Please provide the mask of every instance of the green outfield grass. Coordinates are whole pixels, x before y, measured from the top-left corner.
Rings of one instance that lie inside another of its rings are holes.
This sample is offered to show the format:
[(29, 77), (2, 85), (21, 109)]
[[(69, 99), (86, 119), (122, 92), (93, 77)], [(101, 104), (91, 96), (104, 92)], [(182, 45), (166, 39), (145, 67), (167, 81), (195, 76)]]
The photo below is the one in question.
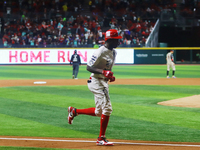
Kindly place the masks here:
[[(113, 112), (111, 116), (107, 131), (107, 138), (112, 139), (138, 140), (157, 141), (195, 142), (200, 142), (200, 108), (186, 108), (166, 106), (157, 105), (157, 102), (195, 95), (200, 94), (200, 85), (196, 86), (164, 85), (110, 85), (110, 95), (113, 108)], [(67, 110), (68, 106), (73, 106), (79, 108), (86, 108), (95, 106), (93, 94), (88, 89), (86, 84), (81, 86), (52, 86), (0, 87), (0, 135), (25, 136), (54, 137), (79, 138), (97, 138), (99, 133), (99, 118), (90, 116), (80, 115), (75, 118), (72, 125), (67, 124)], [(0, 79), (4, 79), (8, 80), (15, 79), (71, 79), (71, 66), (0, 66)], [(113, 69), (116, 78), (166, 78), (166, 65), (148, 65), (146, 66), (140, 65), (134, 66), (115, 66)], [(176, 68), (177, 69), (176, 76), (180, 78), (200, 78), (200, 65), (177, 65)], [(86, 66), (81, 66), (78, 78), (86, 79), (91, 74), (86, 71)], [(8, 147), (9, 150), (13, 149)]]
[[(0, 80), (11, 79), (70, 79), (72, 76), (72, 67), (68, 65), (62, 65), (58, 66), (51, 65), (47, 66), (0, 66)], [(118, 78), (166, 78), (166, 65), (116, 65), (113, 67), (113, 71), (117, 79)], [(176, 76), (179, 78), (199, 78), (200, 76), (200, 65), (176, 65)], [(86, 65), (81, 65), (79, 73), (78, 78), (83, 79), (87, 79), (90, 75), (90, 74), (86, 69)], [(170, 77), (172, 73), (172, 71), (171, 70), (170, 73)]]

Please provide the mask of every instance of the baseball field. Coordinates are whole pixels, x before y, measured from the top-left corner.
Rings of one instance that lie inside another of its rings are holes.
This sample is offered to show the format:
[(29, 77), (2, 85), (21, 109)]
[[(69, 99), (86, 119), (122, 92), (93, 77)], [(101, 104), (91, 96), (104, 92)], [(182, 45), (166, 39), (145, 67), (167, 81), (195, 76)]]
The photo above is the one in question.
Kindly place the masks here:
[[(109, 85), (109, 91), (113, 109), (106, 133), (107, 139), (116, 145), (110, 147), (95, 146), (95, 143), (99, 133), (100, 118), (96, 117), (81, 115), (75, 118), (73, 124), (69, 125), (67, 121), (67, 109), (69, 105), (78, 108), (86, 108), (95, 106), (93, 94), (88, 90), (87, 83), (90, 74), (86, 69), (85, 65), (81, 65), (77, 80), (71, 79), (72, 75), (72, 67), (68, 65), (20, 65), (18, 66), (0, 66), (0, 150), (33, 150), (37, 149), (46, 150), (93, 149), (127, 149), (149, 150), (166, 149), (185, 150), (190, 149), (195, 150), (200, 149), (200, 65), (176, 65), (176, 78), (166, 79), (166, 65), (115, 65), (113, 69), (116, 81)], [(169, 100), (178, 100), (169, 106), (157, 104), (160, 102), (169, 102)], [(40, 84), (33, 84), (35, 82)]]

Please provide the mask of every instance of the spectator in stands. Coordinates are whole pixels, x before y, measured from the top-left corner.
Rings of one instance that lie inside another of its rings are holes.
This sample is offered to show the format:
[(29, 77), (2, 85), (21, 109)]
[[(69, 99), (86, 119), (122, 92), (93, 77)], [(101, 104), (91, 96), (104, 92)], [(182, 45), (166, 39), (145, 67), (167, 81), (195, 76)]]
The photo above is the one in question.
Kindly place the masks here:
[(66, 2), (62, 7), (63, 11), (63, 18), (66, 17), (68, 17), (68, 7)]
[[(144, 5), (144, 2), (136, 1), (104, 1), (96, 0), (90, 2), (92, 14), (90, 15), (86, 15), (78, 10), (83, 9), (84, 1), (71, 1), (67, 3), (57, 0), (53, 1), (49, 0), (34, 0), (32, 4), (26, 1), (20, 1), (20, 3), (16, 6), (20, 12), (20, 7), (23, 8), (21, 12), (20, 18), (16, 18), (16, 23), (6, 22), (5, 27), (5, 32), (8, 37), (7, 40), (4, 36), (5, 45), (13, 44), (12, 46), (42, 46), (42, 47), (50, 45), (51, 46), (83, 46), (86, 44), (91, 44), (87, 46), (92, 46), (96, 43), (93, 41), (101, 41), (104, 36), (104, 31), (109, 28), (114, 28), (119, 30), (119, 34), (122, 34), (125, 45), (133, 46), (131, 44), (135, 46), (139, 46), (144, 45), (144, 41), (152, 30), (155, 23), (156, 19), (148, 20), (148, 16), (149, 17), (153, 18), (156, 14), (162, 7), (158, 7), (157, 4), (158, 2), (155, 4), (147, 0), (148, 3)], [(142, 13), (146, 18), (144, 22), (141, 17)], [(49, 12), (49, 15), (48, 15), (44, 13)], [(104, 8), (104, 12), (100, 11)], [(159, 2), (163, 4), (162, 0)], [(14, 10), (12, 5), (11, 9)], [(15, 32), (18, 36), (14, 35)], [(67, 9), (67, 15), (65, 14)], [(66, 17), (69, 15), (71, 17)], [(12, 33), (14, 36), (12, 38)]]

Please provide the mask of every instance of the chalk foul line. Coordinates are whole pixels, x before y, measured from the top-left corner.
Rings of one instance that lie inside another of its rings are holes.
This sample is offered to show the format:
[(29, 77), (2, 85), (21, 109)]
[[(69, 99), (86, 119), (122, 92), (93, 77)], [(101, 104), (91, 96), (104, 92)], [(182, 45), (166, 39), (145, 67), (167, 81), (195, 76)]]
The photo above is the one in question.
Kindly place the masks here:
[[(71, 142), (86, 143), (96, 143), (96, 141), (79, 140), (70, 140), (54, 139), (39, 139), (35, 138), (37, 139), (31, 138), (0, 138), (0, 140), (16, 140), (20, 141), (24, 140), (29, 141), (37, 141), (52, 142)], [(200, 147), (200, 145), (190, 144), (171, 144), (155, 143), (137, 143), (121, 142), (112, 142), (115, 144), (121, 144), (134, 145), (138, 145), (153, 146), (170, 146), (185, 147)]]

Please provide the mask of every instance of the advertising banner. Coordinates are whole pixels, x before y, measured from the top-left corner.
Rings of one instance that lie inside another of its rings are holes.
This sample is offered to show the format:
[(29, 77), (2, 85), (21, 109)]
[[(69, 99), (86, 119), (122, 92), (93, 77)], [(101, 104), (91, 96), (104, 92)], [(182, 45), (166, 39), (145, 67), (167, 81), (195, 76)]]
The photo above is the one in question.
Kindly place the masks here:
[[(69, 64), (71, 57), (71, 56), (74, 52), (75, 49), (1, 49), (0, 52), (0, 64)], [(133, 49), (117, 49), (116, 48), (117, 52), (116, 64), (133, 64), (134, 62), (134, 53)], [(96, 49), (76, 49), (81, 58), (81, 63), (86, 65), (92, 55)]]
[(135, 64), (166, 64), (166, 58), (167, 50), (134, 50), (134, 58)]

